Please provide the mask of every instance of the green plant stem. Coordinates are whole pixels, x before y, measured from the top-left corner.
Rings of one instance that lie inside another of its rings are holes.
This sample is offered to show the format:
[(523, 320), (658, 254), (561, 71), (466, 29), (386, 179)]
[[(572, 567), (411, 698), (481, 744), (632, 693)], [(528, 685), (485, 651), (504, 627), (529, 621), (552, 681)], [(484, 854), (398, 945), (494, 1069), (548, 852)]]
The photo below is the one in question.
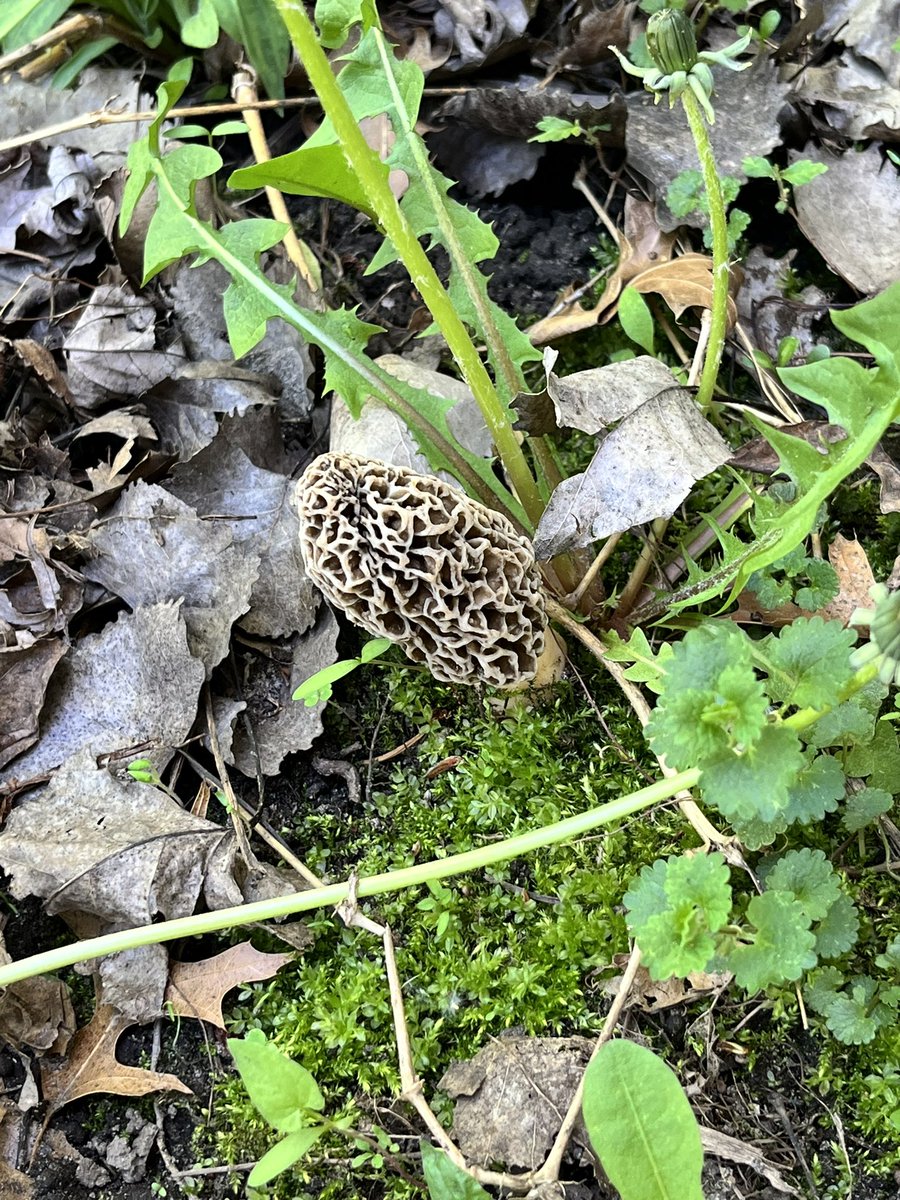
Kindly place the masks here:
[[(362, 184), (381, 225), (442, 332), (482, 412), (512, 486), (532, 524), (537, 524), (544, 506), (528, 464), (504, 407), (472, 340), (390, 188), (382, 163), (366, 142), (338, 84), (303, 5), (291, 0), (276, 0), (294, 46), (324, 110), (333, 125), (346, 158)], [(429, 171), (423, 171), (423, 182), (429, 178)]]
[(697, 100), (688, 87), (682, 94), (682, 102), (698, 154), (708, 202), (712, 240), (713, 278), (710, 332), (697, 397), (698, 404), (703, 408), (708, 407), (712, 400), (723, 353), (727, 326), (727, 310), (729, 275), (727, 221), (725, 206), (716, 163), (704, 116)]
[(0, 967), (0, 986), (124, 950), (222, 930), (343, 903), (351, 897), (363, 898), (392, 892), (484, 868), (532, 852), (543, 847), (578, 838), (599, 827), (667, 799), (697, 784), (701, 772), (693, 768), (573, 817), (465, 852), (398, 870), (238, 906), (116, 932), (47, 951)]
[(503, 510), (519, 524), (528, 519), (525, 511), (498, 481), (495, 489), (482, 479), (460, 454), (456, 444), (419, 413), (409, 401), (393, 387), (390, 377), (362, 354), (355, 353), (321, 326), (315, 315), (308, 313), (288, 300), (259, 272), (254, 270), (229, 250), (204, 223), (190, 213), (180, 199), (165, 170), (165, 160), (154, 158), (152, 168), (158, 186), (180, 210), (183, 218), (192, 226), (197, 241), (211, 257), (220, 262), (233, 277), (241, 278), (257, 291), (284, 320), (302, 332), (307, 339), (347, 365), (394, 411), (413, 429), (427, 436), (445, 458), (453, 471), (471, 494), (490, 507)]

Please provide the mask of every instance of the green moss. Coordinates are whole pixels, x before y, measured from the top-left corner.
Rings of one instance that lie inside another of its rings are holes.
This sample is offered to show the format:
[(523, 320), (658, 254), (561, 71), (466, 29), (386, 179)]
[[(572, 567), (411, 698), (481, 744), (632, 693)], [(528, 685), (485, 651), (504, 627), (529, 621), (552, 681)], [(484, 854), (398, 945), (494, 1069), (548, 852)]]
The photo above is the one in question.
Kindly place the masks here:
[[(365, 912), (393, 928), (415, 1062), (429, 1094), (452, 1060), (471, 1056), (491, 1037), (512, 1026), (543, 1035), (594, 1031), (603, 1008), (603, 973), (628, 945), (620, 899), (634, 873), (656, 857), (682, 845), (684, 823), (675, 811), (640, 816), (575, 845), (550, 847), (528, 858), (418, 891), (382, 897)], [(331, 878), (382, 871), (469, 848), (594, 807), (647, 783), (655, 766), (634, 718), (606, 677), (586, 665), (588, 685), (619, 745), (613, 745), (579, 685), (564, 683), (531, 709), (516, 705), (497, 715), (493, 701), (470, 691), (442, 687), (423, 675), (401, 667), (369, 681), (386, 686), (393, 706), (378, 746), (408, 738), (410, 722), (429, 731), (413, 755), (393, 766), (353, 815), (298, 812), (295, 826), (283, 831), (293, 845), (305, 845), (308, 863)], [(334, 1112), (354, 1097), (363, 1109), (399, 1092), (392, 1020), (380, 941), (365, 932), (345, 929), (327, 912), (308, 921), (317, 939), (311, 951), (267, 985), (247, 990), (231, 1014), (230, 1033), (258, 1027), (312, 1071)], [(261, 1154), (272, 1138), (252, 1112), (237, 1080), (226, 1083), (219, 1107), (218, 1151), (232, 1162)], [(298, 1178), (312, 1179), (318, 1171), (313, 1158), (305, 1172), (296, 1172), (276, 1195), (294, 1195)], [(458, 755), (459, 765), (428, 781), (430, 767)], [(380, 1170), (391, 1197), (405, 1195), (406, 1185)], [(346, 1144), (327, 1142), (321, 1153), (350, 1157)], [(353, 1170), (355, 1186), (370, 1169), (363, 1163)]]

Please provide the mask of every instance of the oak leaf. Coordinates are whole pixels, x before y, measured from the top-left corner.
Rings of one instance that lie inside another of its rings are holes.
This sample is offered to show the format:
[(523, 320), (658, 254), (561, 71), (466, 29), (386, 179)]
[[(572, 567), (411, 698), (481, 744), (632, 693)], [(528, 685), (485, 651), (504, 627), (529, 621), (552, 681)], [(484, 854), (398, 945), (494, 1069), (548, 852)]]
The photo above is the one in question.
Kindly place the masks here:
[(199, 1019), (225, 1029), (221, 1002), (227, 992), (241, 984), (271, 978), (295, 956), (290, 954), (264, 953), (256, 950), (249, 941), (232, 947), (215, 956), (195, 962), (172, 962), (164, 1001), (174, 1015)]
[(48, 1102), (51, 1114), (75, 1100), (91, 1094), (104, 1093), (136, 1097), (157, 1091), (169, 1090), (191, 1095), (191, 1090), (174, 1075), (124, 1065), (117, 1060), (115, 1052), (119, 1036), (133, 1023), (110, 1005), (97, 1005), (90, 1023), (75, 1034), (66, 1057), (59, 1065), (53, 1066), (46, 1059), (41, 1065), (41, 1082), (44, 1099)]

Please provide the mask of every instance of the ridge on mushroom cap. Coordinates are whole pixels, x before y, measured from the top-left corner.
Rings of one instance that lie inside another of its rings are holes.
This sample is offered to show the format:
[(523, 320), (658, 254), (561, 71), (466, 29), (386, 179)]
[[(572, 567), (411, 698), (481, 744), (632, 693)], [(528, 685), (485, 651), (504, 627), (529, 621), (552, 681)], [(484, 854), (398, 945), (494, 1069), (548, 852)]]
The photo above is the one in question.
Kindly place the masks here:
[(508, 519), (435, 477), (340, 452), (317, 457), (298, 482), (295, 499), (301, 522), (301, 548), (308, 572), (328, 600), (370, 633), (397, 641), (412, 661), (425, 664), (439, 681), (517, 686), (533, 679), (544, 642), (545, 615), (539, 575), (531, 546)]

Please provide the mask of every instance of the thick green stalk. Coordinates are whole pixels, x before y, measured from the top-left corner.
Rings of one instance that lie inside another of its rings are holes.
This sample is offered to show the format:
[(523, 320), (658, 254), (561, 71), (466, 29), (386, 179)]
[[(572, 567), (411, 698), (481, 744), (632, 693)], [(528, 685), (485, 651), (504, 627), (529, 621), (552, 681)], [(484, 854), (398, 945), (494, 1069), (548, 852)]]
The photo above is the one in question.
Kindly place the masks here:
[(192, 226), (199, 245), (204, 246), (205, 252), (222, 264), (233, 278), (240, 278), (257, 291), (284, 320), (301, 331), (308, 340), (351, 368), (386, 405), (394, 411), (414, 430), (425, 434), (446, 459), (450, 467), (469, 492), (487, 506), (505, 511), (513, 520), (521, 524), (527, 519), (524, 510), (498, 480), (491, 484), (481, 478), (460, 453), (457, 443), (445, 436), (393, 387), (389, 376), (363, 354), (358, 354), (330, 335), (311, 314), (292, 303), (258, 271), (249, 266), (227, 248), (211, 229), (190, 213), (181, 201), (165, 171), (165, 159), (153, 159), (153, 170), (158, 186), (182, 212), (183, 219)]
[(117, 932), (60, 947), (0, 967), (0, 987), (40, 974), (58, 970), (92, 958), (142, 946), (218, 931), (342, 903), (352, 895), (361, 898), (383, 894), (470, 872), (518, 857), (544, 847), (578, 838), (597, 828), (669, 798), (696, 785), (701, 772), (693, 768), (588, 811), (547, 826), (472, 850), (399, 870), (229, 908)]
[(512, 486), (533, 525), (538, 522), (544, 506), (524, 454), (501, 401), (471, 337), (456, 312), (447, 293), (392, 192), (378, 159), (366, 142), (332, 71), (331, 66), (318, 41), (315, 30), (303, 7), (294, 0), (276, 0), (296, 50), (327, 116), (331, 120), (346, 158), (362, 184), (381, 225), (442, 332), (455, 359), (482, 412)]
[(727, 309), (729, 277), (727, 219), (723, 195), (707, 126), (699, 104), (691, 89), (686, 88), (681, 98), (698, 154), (708, 202), (712, 240), (713, 278), (710, 332), (697, 397), (700, 407), (708, 407), (712, 399), (723, 353), (727, 326)]
[(489, 301), (478, 285), (477, 269), (468, 256), (452, 220), (443, 202), (443, 197), (435, 181), (423, 142), (406, 120), (406, 112), (389, 59), (391, 52), (382, 33), (378, 31), (377, 44), (386, 80), (391, 92), (397, 119), (403, 123), (408, 146), (415, 161), (419, 181), (426, 191), (446, 248), (455, 269), (463, 280), (478, 318), (479, 329), (503, 377), (507, 392), (513, 398), (522, 388), (522, 381), (496, 325)]

